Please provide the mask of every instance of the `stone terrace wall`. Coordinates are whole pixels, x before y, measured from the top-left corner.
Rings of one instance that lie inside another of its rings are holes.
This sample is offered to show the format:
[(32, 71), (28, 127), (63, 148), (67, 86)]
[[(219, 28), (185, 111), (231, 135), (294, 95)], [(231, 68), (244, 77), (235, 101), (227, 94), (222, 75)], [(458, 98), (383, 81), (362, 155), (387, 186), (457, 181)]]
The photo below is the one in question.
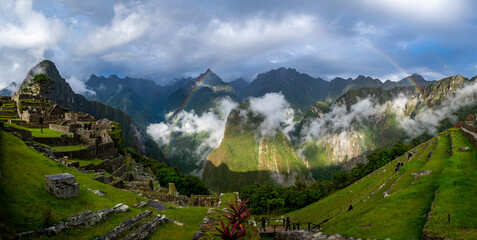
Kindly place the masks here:
[(4, 130), (8, 132), (12, 132), (17, 133), (18, 136), (24, 141), (28, 140), (32, 140), (33, 139), (31, 131), (20, 129), (9, 127), (4, 127)]
[(63, 146), (76, 145), (80, 143), (73, 138), (69, 137), (49, 137), (43, 138), (37, 137), (33, 137), (34, 141), (36, 141), (36, 142), (50, 146)]
[(477, 134), (475, 132), (471, 132), (466, 129), (462, 129), (463, 134), (464, 134), (469, 141), (476, 147), (477, 147), (477, 140), (476, 136)]
[(49, 124), (49, 129), (59, 132), (67, 134), (71, 136), (74, 134), (70, 132), (70, 127), (68, 126), (64, 126), (56, 124)]
[(54, 153), (55, 157), (59, 158), (68, 157), (69, 159), (73, 158), (84, 159), (91, 159), (96, 157), (95, 152), (96, 151), (90, 151), (92, 150), (88, 148), (88, 149), (79, 150), (75, 151), (55, 152)]
[(190, 199), (189, 206), (211, 207), (215, 207), (214, 208), (218, 207), (219, 198), (221, 198), (219, 196), (201, 195), (192, 195)]
[(181, 206), (187, 206), (189, 202), (189, 198), (187, 196), (181, 195), (174, 195), (166, 194), (155, 192), (137, 192), (135, 193), (140, 193), (141, 195), (150, 199), (157, 200), (163, 202), (174, 204)]
[(465, 127), (463, 128), (467, 128), (466, 129), (475, 133), (477, 133), (477, 125), (475, 123), (477, 122), (473, 121), (465, 121), (463, 126)]

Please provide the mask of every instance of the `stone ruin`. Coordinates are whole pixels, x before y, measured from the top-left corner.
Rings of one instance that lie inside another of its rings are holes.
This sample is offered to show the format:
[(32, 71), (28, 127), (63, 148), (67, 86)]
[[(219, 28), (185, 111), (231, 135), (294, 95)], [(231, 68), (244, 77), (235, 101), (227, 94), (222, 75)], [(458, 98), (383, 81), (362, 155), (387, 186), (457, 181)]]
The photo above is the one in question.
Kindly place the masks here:
[(220, 198), (219, 196), (199, 195), (192, 195), (189, 202), (189, 206), (209, 207), (217, 208), (219, 205)]
[(45, 175), (46, 186), (46, 190), (54, 195), (58, 198), (68, 198), (77, 197), (79, 194), (79, 185), (80, 184), (76, 183), (74, 175), (67, 173), (61, 173), (63, 174), (49, 175)]

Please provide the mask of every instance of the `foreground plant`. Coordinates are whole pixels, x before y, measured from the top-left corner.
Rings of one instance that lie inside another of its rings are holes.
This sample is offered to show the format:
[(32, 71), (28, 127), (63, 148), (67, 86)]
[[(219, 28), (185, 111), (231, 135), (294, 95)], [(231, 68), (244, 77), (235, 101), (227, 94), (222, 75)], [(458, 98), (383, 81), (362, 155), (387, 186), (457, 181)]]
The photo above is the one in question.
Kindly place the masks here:
[(240, 204), (237, 198), (234, 203), (225, 203), (231, 208), (225, 208), (225, 212), (227, 213), (223, 215), (223, 216), (229, 219), (231, 224), (238, 224), (241, 230), (242, 229), (243, 229), (245, 221), (251, 217), (250, 215), (250, 211), (246, 206), (247, 201), (241, 201)]
[[(241, 238), (244, 238), (246, 235), (245, 231), (247, 228), (240, 228), (238, 225), (238, 223), (235, 223), (232, 227), (232, 229), (230, 229), (230, 227), (231, 223), (228, 223), (226, 227), (223, 221), (221, 221), (221, 225), (222, 229), (216, 228), (216, 230), (220, 233), (216, 234), (212, 234), (225, 240), (233, 240)], [(237, 229), (238, 226), (240, 229)]]

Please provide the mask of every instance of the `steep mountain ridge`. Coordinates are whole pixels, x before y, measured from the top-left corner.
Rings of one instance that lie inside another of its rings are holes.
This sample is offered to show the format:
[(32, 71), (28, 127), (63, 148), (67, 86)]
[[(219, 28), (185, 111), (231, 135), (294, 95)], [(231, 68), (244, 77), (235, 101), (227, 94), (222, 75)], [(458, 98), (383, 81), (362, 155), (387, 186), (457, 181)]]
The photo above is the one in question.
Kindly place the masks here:
[(97, 119), (106, 118), (119, 122), (123, 129), (124, 137), (126, 141), (126, 145), (133, 148), (140, 153), (148, 155), (158, 160), (165, 162), (166, 160), (164, 156), (157, 146), (157, 144), (150, 139), (145, 137), (141, 132), (131, 117), (120, 110), (95, 101), (90, 101), (80, 94), (75, 94), (64, 78), (62, 78), (54, 63), (48, 60), (44, 60), (30, 70), (17, 91), (17, 93), (21, 93), (23, 88), (25, 88), (33, 77), (39, 73), (43, 73), (54, 81), (53, 85), (54, 89), (48, 96), (52, 102), (74, 111), (78, 111), (88, 113)]
[(268, 134), (264, 134), (260, 132), (260, 125), (264, 120), (264, 116), (250, 111), (250, 101), (245, 101), (238, 106), (229, 114), (223, 139), (219, 147), (212, 151), (207, 158), (202, 176), (203, 180), (210, 189), (218, 191), (238, 191), (241, 187), (255, 183), (275, 185), (283, 185), (288, 186), (293, 184), (297, 181), (310, 182), (313, 180), (308, 171), (306, 161), (301, 160), (295, 153), (287, 137), (282, 133), (278, 131)]
[(174, 116), (182, 110), (189, 111), (193, 110), (197, 113), (201, 113), (210, 109), (213, 108), (217, 100), (227, 96), (234, 100), (239, 100), (234, 89), (230, 84), (225, 82), (218, 76), (209, 69), (206, 70), (206, 71), (193, 80), (187, 82), (181, 87), (173, 92), (168, 96), (165, 104), (164, 113), (168, 114), (172, 112)]
[(260, 74), (243, 90), (242, 95), (244, 98), (249, 97), (259, 97), (272, 92), (281, 92), (290, 104), (295, 108), (304, 110), (319, 100), (323, 101), (329, 88), (329, 83), (321, 78), (315, 79), (306, 74), (300, 73), (291, 68), (281, 68)]
[[(397, 87), (386, 90), (382, 88), (362, 88), (349, 91), (337, 99), (328, 115), (307, 114), (301, 122), (295, 125), (295, 129), (290, 135), (298, 151), (302, 153), (301, 157), (307, 160), (311, 166), (318, 166), (324, 162), (330, 165), (342, 165), (348, 170), (354, 163), (363, 161), (363, 155), (369, 151), (385, 147), (390, 147), (394, 142), (410, 140), (411, 136), (426, 139), (426, 131), (422, 131), (423, 135), (409, 135), (412, 130), (406, 129), (418, 123), (420, 119), (434, 117), (434, 110), (439, 111), (447, 106), (440, 106), (443, 101), (454, 96), (458, 90), (462, 91), (471, 82), (460, 75), (456, 75), (431, 83), (420, 89), (413, 87)], [(453, 126), (453, 121), (443, 116), (442, 121), (435, 123), (438, 130)], [(457, 107), (452, 113), (460, 116), (461, 112), (470, 111), (468, 107)], [(317, 170), (313, 177), (321, 178), (315, 175), (323, 171)], [(477, 103), (469, 103), (474, 109)]]

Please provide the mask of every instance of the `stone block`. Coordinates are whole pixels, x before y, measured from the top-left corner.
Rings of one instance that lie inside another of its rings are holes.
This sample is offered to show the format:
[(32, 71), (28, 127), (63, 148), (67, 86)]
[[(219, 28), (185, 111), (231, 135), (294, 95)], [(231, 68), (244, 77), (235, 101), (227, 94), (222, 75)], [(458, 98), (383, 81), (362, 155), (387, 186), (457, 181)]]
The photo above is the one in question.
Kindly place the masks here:
[(56, 197), (61, 198), (66, 198), (77, 197), (79, 194), (79, 185), (80, 184), (76, 183), (74, 175), (67, 173), (62, 173), (64, 174), (49, 175), (45, 175), (46, 186), (46, 190), (51, 193), (53, 193)]
[(92, 179), (98, 181), (105, 184), (110, 184), (110, 180), (109, 178), (104, 176), (105, 175), (100, 175)]
[(150, 200), (147, 202), (147, 206), (148, 206), (155, 209), (159, 211), (166, 210), (169, 208), (160, 202), (161, 201)]

